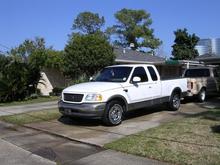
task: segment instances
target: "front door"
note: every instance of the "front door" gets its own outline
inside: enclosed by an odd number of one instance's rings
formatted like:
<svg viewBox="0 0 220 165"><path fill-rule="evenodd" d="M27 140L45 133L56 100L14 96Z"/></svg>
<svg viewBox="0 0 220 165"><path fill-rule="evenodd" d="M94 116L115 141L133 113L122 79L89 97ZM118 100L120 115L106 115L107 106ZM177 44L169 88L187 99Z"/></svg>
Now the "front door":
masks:
<svg viewBox="0 0 220 165"><path fill-rule="evenodd" d="M144 68L145 67L136 67L134 70L129 83L126 85L124 87L126 91L127 95L129 99L129 102L132 103L140 102L153 99L154 95L154 92L152 86L152 82L148 77ZM142 80L141 81L136 83L132 82L132 81L134 77L138 77Z"/></svg>

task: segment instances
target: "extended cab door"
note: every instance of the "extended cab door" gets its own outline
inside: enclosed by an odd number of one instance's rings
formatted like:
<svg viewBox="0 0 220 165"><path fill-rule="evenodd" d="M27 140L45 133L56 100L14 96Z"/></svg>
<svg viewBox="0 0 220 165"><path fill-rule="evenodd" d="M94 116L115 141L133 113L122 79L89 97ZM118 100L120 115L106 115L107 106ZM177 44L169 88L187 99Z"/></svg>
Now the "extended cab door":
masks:
<svg viewBox="0 0 220 165"><path fill-rule="evenodd" d="M155 94L154 87L154 83L149 76L149 72L148 75L144 67L140 66L135 68L130 79L129 84L128 84L124 87L126 91L127 95L129 99L130 103L135 103L144 101L148 100L152 100L155 96L157 92ZM134 77L140 77L140 82L132 82L132 81Z"/></svg>
<svg viewBox="0 0 220 165"><path fill-rule="evenodd" d="M152 92L152 96L155 100L156 99L161 97L161 83L160 79L159 74L160 73L156 72L156 68L151 66L147 66L147 69L149 73L151 80L149 84L149 86Z"/></svg>

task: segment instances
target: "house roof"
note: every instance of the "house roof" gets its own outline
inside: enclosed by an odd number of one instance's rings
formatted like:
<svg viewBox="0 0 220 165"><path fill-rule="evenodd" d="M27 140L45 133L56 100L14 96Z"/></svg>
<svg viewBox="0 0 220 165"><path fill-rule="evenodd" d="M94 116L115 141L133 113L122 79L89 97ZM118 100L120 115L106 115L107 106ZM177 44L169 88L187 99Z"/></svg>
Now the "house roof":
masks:
<svg viewBox="0 0 220 165"><path fill-rule="evenodd" d="M196 60L206 62L204 63L215 64L220 64L220 55L210 54L203 54L205 55L198 56L196 59Z"/></svg>
<svg viewBox="0 0 220 165"><path fill-rule="evenodd" d="M165 58L160 57L156 56L153 56L149 54L137 51L136 51L129 49L125 49L121 47L117 48L114 48L114 52L116 56L115 62L126 63L137 63L154 64L161 64L165 62Z"/></svg>

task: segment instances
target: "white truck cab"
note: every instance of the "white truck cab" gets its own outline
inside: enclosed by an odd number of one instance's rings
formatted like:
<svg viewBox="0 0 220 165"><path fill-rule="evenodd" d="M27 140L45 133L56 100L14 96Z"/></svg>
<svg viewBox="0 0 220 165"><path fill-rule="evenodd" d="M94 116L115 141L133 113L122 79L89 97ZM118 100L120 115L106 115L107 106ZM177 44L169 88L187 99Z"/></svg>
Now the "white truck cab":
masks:
<svg viewBox="0 0 220 165"><path fill-rule="evenodd" d="M107 67L102 70L92 81L71 86L63 90L61 99L58 104L59 110L63 115L80 117L97 118L101 118L108 125L117 125L121 123L123 114L128 111L167 102L171 110L178 110L180 106L180 101L181 97L183 97L187 90L187 81L185 78L181 78L169 80L161 80L158 71L154 65L136 64L132 65L116 65Z"/></svg>

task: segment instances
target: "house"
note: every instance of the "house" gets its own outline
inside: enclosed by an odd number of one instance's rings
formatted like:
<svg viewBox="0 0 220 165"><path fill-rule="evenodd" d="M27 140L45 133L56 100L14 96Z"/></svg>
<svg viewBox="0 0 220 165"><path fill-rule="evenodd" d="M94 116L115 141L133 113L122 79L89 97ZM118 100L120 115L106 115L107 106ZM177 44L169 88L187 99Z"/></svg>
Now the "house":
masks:
<svg viewBox="0 0 220 165"><path fill-rule="evenodd" d="M43 96L49 96L51 92L52 92L55 87L60 87L58 88L65 87L67 84L67 80L61 72L55 69L50 69L46 68L41 71L41 78L37 86L37 87L40 91Z"/></svg>
<svg viewBox="0 0 220 165"><path fill-rule="evenodd" d="M136 63L143 64L152 64L156 66L162 78L174 77L181 76L182 74L182 67L184 64L179 62L179 61L170 60L166 60L166 58L161 57L157 56L153 56L152 54L147 53L129 49L121 48L123 47L117 47L119 48L114 48L114 52L116 56L115 62L119 64L127 64L132 63L132 64Z"/></svg>
<svg viewBox="0 0 220 165"><path fill-rule="evenodd" d="M210 54L203 54L205 55L201 55L196 58L196 60L201 61L207 64L218 65L220 65L220 55Z"/></svg>
<svg viewBox="0 0 220 165"><path fill-rule="evenodd" d="M117 47L115 48L114 49L114 53L116 56L115 62L118 63L122 64L125 63L127 64L132 63L134 64L135 63L151 64L158 65L162 65L165 61L166 59L161 57L155 56L153 56L150 54L142 52L129 49L126 49L121 47Z"/></svg>

